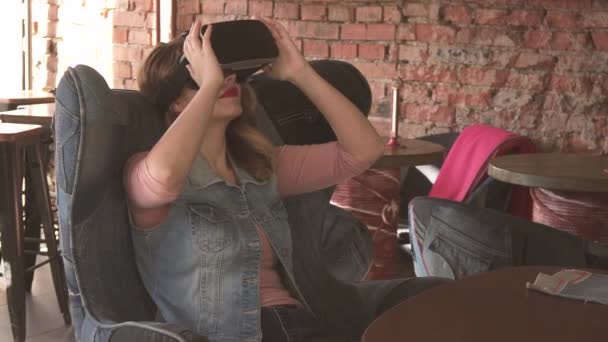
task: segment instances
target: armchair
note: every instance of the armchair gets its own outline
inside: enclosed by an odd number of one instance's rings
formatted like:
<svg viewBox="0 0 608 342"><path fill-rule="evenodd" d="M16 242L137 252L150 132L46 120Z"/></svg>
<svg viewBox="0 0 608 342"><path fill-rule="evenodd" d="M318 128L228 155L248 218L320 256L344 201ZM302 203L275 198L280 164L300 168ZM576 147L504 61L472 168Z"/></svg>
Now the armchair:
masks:
<svg viewBox="0 0 608 342"><path fill-rule="evenodd" d="M180 326L158 321L157 311L139 276L133 253L125 194L122 185L123 164L133 153L149 149L160 137L164 129L161 116L151 102L137 91L110 89L101 75L88 66L80 65L69 69L62 78L56 92L57 107L54 121L56 174L61 243L70 297L70 305L76 340L90 342L155 341L172 342L208 341L206 337ZM405 298L443 281L429 278L420 281L405 279L371 283L356 283L368 269L371 261L371 239L365 226L349 214L329 204L331 188L285 200L294 239L294 255L300 254L309 258L293 266L296 278L302 285L303 295L310 299L312 309L324 320L338 327L356 339L377 314ZM260 128L277 143L282 143L281 134L274 131L275 123L265 115L265 108L259 107ZM348 322L343 321L344 312L356 312Z"/></svg>

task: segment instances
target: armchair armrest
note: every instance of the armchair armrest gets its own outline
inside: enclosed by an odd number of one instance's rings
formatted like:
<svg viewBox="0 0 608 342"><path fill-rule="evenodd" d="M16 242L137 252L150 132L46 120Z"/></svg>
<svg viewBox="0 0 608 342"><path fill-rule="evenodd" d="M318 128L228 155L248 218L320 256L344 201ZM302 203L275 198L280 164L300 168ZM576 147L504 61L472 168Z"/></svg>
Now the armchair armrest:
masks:
<svg viewBox="0 0 608 342"><path fill-rule="evenodd" d="M199 335L183 327L172 324L156 322L125 322L114 327L108 340L110 342L137 342L141 341L152 342L208 342L207 337Z"/></svg>

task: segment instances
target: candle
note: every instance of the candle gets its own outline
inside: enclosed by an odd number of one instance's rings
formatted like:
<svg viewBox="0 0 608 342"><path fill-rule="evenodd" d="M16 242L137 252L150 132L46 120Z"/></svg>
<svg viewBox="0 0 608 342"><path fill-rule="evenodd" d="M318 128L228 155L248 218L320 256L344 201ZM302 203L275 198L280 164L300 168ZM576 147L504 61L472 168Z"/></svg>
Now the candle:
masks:
<svg viewBox="0 0 608 342"><path fill-rule="evenodd" d="M398 137L398 112L397 108L398 104L398 88L397 86L393 86L392 111L392 131L391 138L393 138L397 139Z"/></svg>

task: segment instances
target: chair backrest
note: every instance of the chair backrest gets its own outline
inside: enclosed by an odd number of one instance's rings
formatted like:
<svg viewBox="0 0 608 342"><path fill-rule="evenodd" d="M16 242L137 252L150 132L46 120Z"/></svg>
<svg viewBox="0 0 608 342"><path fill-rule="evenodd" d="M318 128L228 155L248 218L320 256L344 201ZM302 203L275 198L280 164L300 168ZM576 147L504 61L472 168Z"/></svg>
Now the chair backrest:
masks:
<svg viewBox="0 0 608 342"><path fill-rule="evenodd" d="M64 213L60 225L64 257L73 263L77 284L70 284L70 293L80 293L83 305L94 318L100 321L150 321L154 319L155 308L139 277L134 258L125 196L122 184L122 173L125 162L133 153L149 149L158 139L163 129L161 117L152 104L137 91L111 90L101 75L93 69L83 64L68 69L60 81L56 93L56 112L54 118L54 136L56 147L56 175L58 191L64 196L57 195L59 211Z"/></svg>
<svg viewBox="0 0 608 342"><path fill-rule="evenodd" d="M286 144L297 145L322 143L335 140L336 136L323 115L301 91L288 81L273 81L263 74L251 78L250 83L255 90L262 108L263 107L279 133ZM368 83L363 75L353 66L347 62L328 60L317 60L310 63L317 73L353 102L364 114L368 116L371 106L371 91Z"/></svg>

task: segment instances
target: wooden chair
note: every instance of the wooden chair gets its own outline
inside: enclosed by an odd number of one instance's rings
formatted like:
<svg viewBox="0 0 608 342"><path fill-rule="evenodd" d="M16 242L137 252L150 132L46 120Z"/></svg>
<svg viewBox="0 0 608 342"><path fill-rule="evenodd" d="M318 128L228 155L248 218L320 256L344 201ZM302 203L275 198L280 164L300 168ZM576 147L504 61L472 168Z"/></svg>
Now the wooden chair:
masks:
<svg viewBox="0 0 608 342"><path fill-rule="evenodd" d="M67 289L62 261L59 254L52 218L46 174L42 156L43 140L45 133L44 127L33 125L0 123L0 188L4 190L0 192L0 229L2 248L2 255L4 259L4 275L7 288L7 299L14 341L24 341L26 336L26 308L25 295L31 285L31 276L28 282L27 275L46 263L50 263L53 282L59 306L66 324L70 324ZM29 183L26 189L26 205L39 216L40 222L36 228L43 227L44 239L39 238L40 233L28 234L25 230L22 187L25 174L29 174ZM48 256L48 260L36 265L32 264L38 254ZM48 252L40 252L37 248L41 242L46 244ZM32 245L34 250L28 249Z"/></svg>

